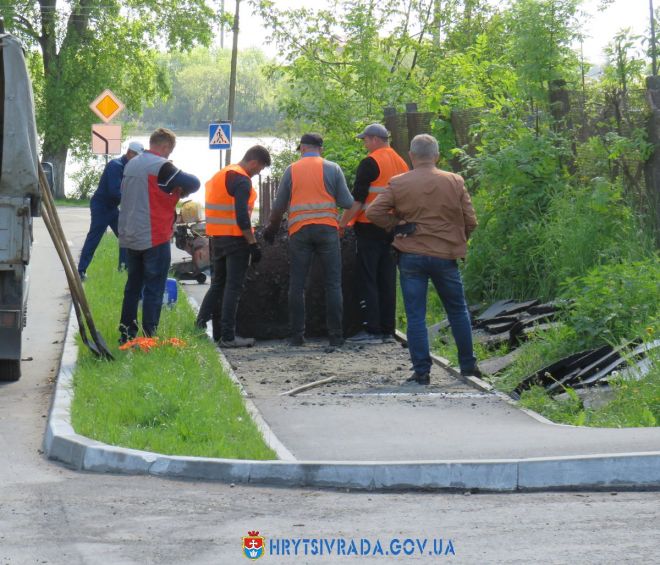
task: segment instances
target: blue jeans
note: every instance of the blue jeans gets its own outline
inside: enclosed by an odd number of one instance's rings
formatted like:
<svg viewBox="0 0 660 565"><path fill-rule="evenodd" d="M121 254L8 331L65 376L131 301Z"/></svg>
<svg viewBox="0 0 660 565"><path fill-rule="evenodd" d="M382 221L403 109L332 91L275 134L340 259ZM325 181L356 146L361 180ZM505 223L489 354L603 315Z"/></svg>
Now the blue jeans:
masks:
<svg viewBox="0 0 660 565"><path fill-rule="evenodd" d="M170 265L171 255L170 241L145 250L139 250L128 249L127 258L128 277L125 288L120 321L120 341L124 342L137 336L139 326L137 320L138 303L142 294L143 305L142 310L142 329L145 336L155 336L159 321L167 277Z"/></svg>
<svg viewBox="0 0 660 565"><path fill-rule="evenodd" d="M85 273L102 238L109 226L114 234L118 237L118 217L119 211L117 205L112 205L92 197L90 204L90 211L91 217L89 230L82 248L78 265L78 272ZM126 256L127 252L126 248L120 248L119 253L119 267L120 269L127 264L127 260Z"/></svg>
<svg viewBox="0 0 660 565"><path fill-rule="evenodd" d="M458 351L460 370L472 370L477 362L473 350L470 318L464 294L462 280L456 261L424 255L401 253L399 259L400 280L407 319L407 335L409 351L415 372L420 375L430 372L432 362L430 356L426 319L428 282L430 278L445 308Z"/></svg>
<svg viewBox="0 0 660 565"><path fill-rule="evenodd" d="M319 224L311 224L303 227L291 236L289 242L290 264L289 293L288 297L291 335L295 337L303 337L305 329L305 314L304 291L306 279L315 255L319 257L323 267L326 302L326 320L328 333L330 337L342 338L343 303L341 281L341 259L339 235L337 229L331 226Z"/></svg>

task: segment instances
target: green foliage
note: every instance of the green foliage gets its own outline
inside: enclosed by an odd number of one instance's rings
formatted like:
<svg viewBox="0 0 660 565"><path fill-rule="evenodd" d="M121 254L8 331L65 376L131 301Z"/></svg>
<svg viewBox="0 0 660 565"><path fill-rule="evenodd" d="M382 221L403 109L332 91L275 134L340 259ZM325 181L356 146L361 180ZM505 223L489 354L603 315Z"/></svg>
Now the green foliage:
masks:
<svg viewBox="0 0 660 565"><path fill-rule="evenodd" d="M30 50L38 49L42 69L32 75L36 96L37 127L43 140L44 157L55 164L55 188L58 195L64 195L63 179L67 153L70 148L81 148L89 143L90 126L96 121L94 114L87 110L89 103L109 86L131 111L139 112L145 103L167 94L167 86L156 60L156 44L160 41L172 49L189 49L198 42L206 43L210 41L215 12L204 0L134 0L128 1L112 0L68 1L57 3L43 3L32 0L18 0L0 7L0 17L4 18L8 31L19 36ZM35 70L34 55L30 55L30 69Z"/></svg>
<svg viewBox="0 0 660 565"><path fill-rule="evenodd" d="M641 230L639 220L624 200L619 186L609 183L602 178L594 178L592 182L583 186L568 185L565 190L554 197L543 220L538 248L530 250L544 265L544 276L538 280L538 296L555 297L562 282L566 279L584 274L594 266L616 261L641 259L647 255L652 246L647 235Z"/></svg>
<svg viewBox="0 0 660 565"><path fill-rule="evenodd" d="M649 373L640 380L634 377L624 378L612 378L610 384L611 392L608 396L609 400L590 407L585 407L584 402L575 390L568 388L564 389L565 395L553 397L547 394L543 388L535 386L521 395L521 405L540 413L556 422L573 425L620 428L625 427L656 427L660 422L660 353L651 353L652 366ZM594 396L593 392L586 394Z"/></svg>
<svg viewBox="0 0 660 565"><path fill-rule="evenodd" d="M520 401L521 406L531 409L556 422L578 425L583 425L584 422L577 423L579 420L583 420L583 410L581 400L573 390L567 388L567 398L563 400L558 400L548 395L542 387L534 386L522 394Z"/></svg>
<svg viewBox="0 0 660 565"><path fill-rule="evenodd" d="M578 23L575 17L580 0L515 0L512 4L511 11L507 14L511 59L514 63L523 91L542 104L546 103L550 83L558 79L565 80L572 78L577 68L577 58L570 45L576 40Z"/></svg>
<svg viewBox="0 0 660 565"><path fill-rule="evenodd" d="M630 340L660 330L660 262L657 256L643 261L604 265L593 269L583 276L575 279L569 279L563 286L565 296L573 299L573 304L568 313L567 323L575 330L578 344L587 346L600 344L604 342L617 343L622 340Z"/></svg>
<svg viewBox="0 0 660 565"><path fill-rule="evenodd" d="M545 258L534 252L539 247L543 234L542 224L554 195L567 186L568 177L561 165L561 158L567 151L561 140L550 134L538 137L527 130L516 140L492 154L487 153L478 159L470 160L470 164L477 173L476 178L481 189L473 199L480 224L470 243L469 258L465 270L466 292L473 299L501 297L523 297L539 295L541 281L546 275ZM484 144L492 144L492 132L484 140Z"/></svg>
<svg viewBox="0 0 660 565"><path fill-rule="evenodd" d="M79 358L74 377L74 397L72 407L72 423L78 433L111 444L174 455L259 459L274 459L275 455L264 443L258 430L245 409L240 392L224 372L213 343L195 328L193 311L185 299L180 299L172 309L164 308L158 334L163 337L177 337L187 342L184 348L165 346L148 351L119 351L117 347L119 309L127 273L117 273L117 245L114 236L108 235L101 243L90 266L85 289L92 307L97 327L105 338L116 360L111 362L97 360L79 341Z"/></svg>
<svg viewBox="0 0 660 565"><path fill-rule="evenodd" d="M170 94L167 99L159 100L150 108L146 108L140 119L140 127L149 130L164 124L179 130L205 130L210 123L226 118L229 87L231 50L211 50L199 47L187 53L176 53L159 56L159 62L168 78ZM236 106L236 118L233 125L235 131L254 131L273 130L280 117L276 107L276 96L278 88L278 78L265 76L271 62L259 49L247 49L240 52L237 63Z"/></svg>
<svg viewBox="0 0 660 565"><path fill-rule="evenodd" d="M104 164L100 162L85 161L80 169L71 175L74 188L72 195L73 198L79 200L89 200L98 187L98 183L104 168Z"/></svg>

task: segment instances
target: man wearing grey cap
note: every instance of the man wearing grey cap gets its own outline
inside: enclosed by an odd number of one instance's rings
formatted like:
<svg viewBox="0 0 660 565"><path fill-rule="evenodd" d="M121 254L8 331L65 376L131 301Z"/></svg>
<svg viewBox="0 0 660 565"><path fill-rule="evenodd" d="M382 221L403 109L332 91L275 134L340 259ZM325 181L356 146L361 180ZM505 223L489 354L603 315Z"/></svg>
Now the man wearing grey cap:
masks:
<svg viewBox="0 0 660 565"><path fill-rule="evenodd" d="M100 242L109 226L118 238L118 227L119 205L121 196L120 189L125 166L131 159L145 151L141 142L131 140L125 154L118 158L110 160L105 167L100 179L98 187L91 199L90 203L91 221L89 230L81 252L78 267L78 271L82 279L86 279L86 271ZM120 248L119 259L119 267L126 266L126 250Z"/></svg>
<svg viewBox="0 0 660 565"><path fill-rule="evenodd" d="M363 330L346 340L353 343L372 344L393 341L395 328L396 282L396 264L393 251L391 247L392 235L369 220L366 215L367 208L375 200L378 195L386 191L391 178L408 171L407 163L389 146L389 133L385 127L377 122L367 126L362 133L357 136L363 143L369 154L360 163L357 169L353 193L355 201L353 207L341 218L340 229L354 223L357 247L356 266L356 283L362 316Z"/></svg>
<svg viewBox="0 0 660 565"><path fill-rule="evenodd" d="M341 261L337 207L348 209L354 204L347 186L344 175L339 165L321 158L323 139L319 134L309 133L303 135L298 148L302 157L286 169L281 180L268 224L264 232L264 239L272 243L279 228L284 212L288 210L288 220L290 267L289 288L290 346L304 345L305 319L304 289L307 275L315 255L323 264L326 298L326 316L330 347L340 347L343 343L342 319L343 315L343 304L341 282Z"/></svg>
<svg viewBox="0 0 660 565"><path fill-rule="evenodd" d="M407 317L407 333L408 347L414 371L405 382L422 385L430 384L431 359L426 321L428 282L431 280L445 308L457 349L460 368L462 376L481 376L474 354L470 319L457 260L466 257L468 239L477 226L477 218L462 177L438 168L439 148L437 140L429 134L419 134L412 139L409 153L413 167L412 171L393 178L387 191L377 197L366 213L371 221L387 230L393 230L395 236L393 244L399 254L400 283Z"/></svg>

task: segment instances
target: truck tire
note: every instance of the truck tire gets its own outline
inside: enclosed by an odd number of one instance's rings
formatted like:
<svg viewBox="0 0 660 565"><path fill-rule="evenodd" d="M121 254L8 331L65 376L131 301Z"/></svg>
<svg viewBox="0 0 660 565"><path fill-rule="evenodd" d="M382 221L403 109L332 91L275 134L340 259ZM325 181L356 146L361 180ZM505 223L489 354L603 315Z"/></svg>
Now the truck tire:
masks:
<svg viewBox="0 0 660 565"><path fill-rule="evenodd" d="M20 368L20 360L4 359L0 361L0 382L14 382L19 380L21 375Z"/></svg>

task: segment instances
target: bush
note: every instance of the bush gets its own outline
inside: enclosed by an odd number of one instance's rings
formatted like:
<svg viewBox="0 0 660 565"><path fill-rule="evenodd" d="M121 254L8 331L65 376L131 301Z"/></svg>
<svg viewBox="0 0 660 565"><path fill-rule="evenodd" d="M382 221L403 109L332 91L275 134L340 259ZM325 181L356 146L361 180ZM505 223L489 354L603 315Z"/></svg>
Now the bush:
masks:
<svg viewBox="0 0 660 565"><path fill-rule="evenodd" d="M536 136L529 130L515 141L492 154L469 160L468 165L477 172L478 190L474 202L480 224L470 244L469 256L465 271L466 294L474 301L503 297L520 298L539 296L547 271L546 258L537 252L543 238L543 222L554 196L568 189L567 175L560 165L566 150L564 144L553 134Z"/></svg>
<svg viewBox="0 0 660 565"><path fill-rule="evenodd" d="M594 268L582 277L570 279L562 285L564 297L573 299L574 303L567 314L567 322L576 333L578 346L598 345L604 342L617 343L621 340L629 340L651 333L658 333L660 326L660 259L656 256L644 261L605 265Z"/></svg>
<svg viewBox="0 0 660 565"><path fill-rule="evenodd" d="M545 267L544 275L539 281L539 296L553 297L557 294L560 284L568 278L581 276L594 266L610 262L642 259L649 254L650 243L640 228L640 223L624 200L619 186L608 182L602 178L594 178L588 186L568 187L562 192L555 195L550 204L547 217L543 224L538 247L529 252L538 256L534 263L543 263Z"/></svg>
<svg viewBox="0 0 660 565"><path fill-rule="evenodd" d="M105 163L93 162L85 160L80 170L70 175L75 187L71 196L76 199L83 200L90 199L97 188L102 173L105 167Z"/></svg>

